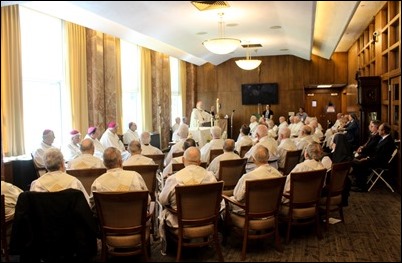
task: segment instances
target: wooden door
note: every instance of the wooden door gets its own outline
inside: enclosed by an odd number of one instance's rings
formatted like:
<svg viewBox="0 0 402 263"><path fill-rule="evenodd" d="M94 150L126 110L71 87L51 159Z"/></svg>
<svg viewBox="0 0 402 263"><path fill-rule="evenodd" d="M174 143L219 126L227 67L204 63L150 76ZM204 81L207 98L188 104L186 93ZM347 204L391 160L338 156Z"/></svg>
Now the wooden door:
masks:
<svg viewBox="0 0 402 263"><path fill-rule="evenodd" d="M305 89L305 110L309 117L317 117L318 121L322 126L324 130L328 128L327 125L329 120L333 124L336 120L336 114L342 111L341 104L341 90L325 89Z"/></svg>

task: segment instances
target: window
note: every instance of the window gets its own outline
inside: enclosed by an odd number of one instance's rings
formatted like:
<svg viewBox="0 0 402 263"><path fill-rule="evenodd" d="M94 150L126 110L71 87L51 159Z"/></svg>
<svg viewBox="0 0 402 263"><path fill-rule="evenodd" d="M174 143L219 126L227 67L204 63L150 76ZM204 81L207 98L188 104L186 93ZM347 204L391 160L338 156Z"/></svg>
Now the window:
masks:
<svg viewBox="0 0 402 263"><path fill-rule="evenodd" d="M179 61L176 58L170 57L170 61L171 83L171 120L172 122L170 126L174 124L176 117L180 117L181 118L183 116L182 111L182 103L180 83Z"/></svg>
<svg viewBox="0 0 402 263"><path fill-rule="evenodd" d="M59 147L68 142L68 133L70 129L71 115L69 108L69 103L64 80L63 53L63 33L61 20L20 6L22 63L23 97L24 135L26 155L35 150L41 141L43 130L50 129L54 131L56 138L53 145Z"/></svg>
<svg viewBox="0 0 402 263"><path fill-rule="evenodd" d="M137 125L137 131L140 135L143 130L142 123L141 95L140 88L139 66L140 64L140 58L139 49L137 45L122 40L120 41L121 49L121 71L122 93L122 117L123 125L122 129L124 133L128 128L128 122L135 122Z"/></svg>

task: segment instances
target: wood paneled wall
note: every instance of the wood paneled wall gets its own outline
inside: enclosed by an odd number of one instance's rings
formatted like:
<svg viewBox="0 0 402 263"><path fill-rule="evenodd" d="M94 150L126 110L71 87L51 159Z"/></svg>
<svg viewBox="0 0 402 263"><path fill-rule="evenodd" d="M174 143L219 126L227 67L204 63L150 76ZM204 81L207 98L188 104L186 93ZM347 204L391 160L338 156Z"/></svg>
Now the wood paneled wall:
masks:
<svg viewBox="0 0 402 263"><path fill-rule="evenodd" d="M230 60L217 66L206 64L197 68L196 87L196 96L193 98L192 105L187 112L187 117L190 117L191 108L194 107L197 100L203 100L205 109L209 109L215 103L218 97L221 104L220 116L230 115L234 109L233 138L237 138L240 128L243 123L249 123L250 115L256 113L261 112L265 109L265 105L261 105L259 110L257 105L242 105L241 98L241 84L250 83L263 83L276 82L279 86L279 103L270 107L274 112L274 120L277 124L279 116L288 116L288 112L297 112L299 107L304 107L304 87L313 84L348 84L348 53L334 53L330 60L324 59L313 55L311 60L309 61L290 55L281 56L259 57L262 61L260 67L254 70L248 71L240 69L235 63L235 59Z"/></svg>

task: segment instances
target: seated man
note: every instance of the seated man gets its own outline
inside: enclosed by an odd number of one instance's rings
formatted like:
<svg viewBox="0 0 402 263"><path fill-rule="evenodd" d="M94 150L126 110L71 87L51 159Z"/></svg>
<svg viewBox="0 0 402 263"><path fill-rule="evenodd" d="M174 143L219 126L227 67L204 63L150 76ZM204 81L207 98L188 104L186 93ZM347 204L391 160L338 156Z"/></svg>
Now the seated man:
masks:
<svg viewBox="0 0 402 263"><path fill-rule="evenodd" d="M223 154L221 154L214 158L207 168L207 170L213 172L216 178L218 179L220 165L220 161L225 160L241 159L240 158L240 156L234 152L235 144L234 140L232 139L227 139L224 141L223 150Z"/></svg>
<svg viewBox="0 0 402 263"><path fill-rule="evenodd" d="M128 145L132 140L136 140L139 141L140 139L137 131L137 127L136 123L132 122L130 122L128 126L129 126L128 130L123 134L123 143Z"/></svg>
<svg viewBox="0 0 402 263"><path fill-rule="evenodd" d="M172 170L172 164L175 163L183 163L183 156L179 156L179 157L172 158L170 162L164 169L162 174L164 178L165 178L171 175L173 171ZM183 152L190 147L196 147L196 143L193 138L189 138L185 140L183 146Z"/></svg>
<svg viewBox="0 0 402 263"><path fill-rule="evenodd" d="M374 154L376 147L378 143L381 139L382 138L379 134L378 130L380 125L381 124L379 120L372 120L369 125L370 135L366 143L359 147L356 151L356 158L361 159L369 156L373 154Z"/></svg>
<svg viewBox="0 0 402 263"><path fill-rule="evenodd" d="M113 147L108 147L104 152L103 158L104 162L107 172L95 179L91 187L91 191L90 202L92 208L94 208L94 203L93 192L118 191L129 191L144 190L148 190L145 182L142 176L138 172L126 170L123 170L122 165L123 163L121 154L119 150ZM151 199L149 195L148 201L149 203Z"/></svg>
<svg viewBox="0 0 402 263"><path fill-rule="evenodd" d="M112 121L108 125L108 127L103 134L100 140L100 141L104 147L104 148L113 147L114 147L120 150L122 155L123 160L125 160L129 158L130 154L129 152L125 150L125 147L123 143L119 138L117 134L118 125L117 123Z"/></svg>
<svg viewBox="0 0 402 263"><path fill-rule="evenodd" d="M278 168L284 168L286 156L287 151L293 151L297 150L297 146L296 145L292 139L290 139L291 132L289 128L287 127L283 127L283 128L279 130L279 134L278 138L279 142L278 149L278 157L279 155L278 164Z"/></svg>
<svg viewBox="0 0 402 263"><path fill-rule="evenodd" d="M129 150L131 154L131 155L128 159L123 162L123 166L136 165L148 165L155 164L154 160L148 157L142 155L141 143L140 142L136 140L132 140L129 145Z"/></svg>
<svg viewBox="0 0 402 263"><path fill-rule="evenodd" d="M250 131L250 127L245 124L244 123L241 127L239 136L235 144L235 148L236 152L240 154L240 150L242 146L246 146L253 145L253 142L250 136L249 135Z"/></svg>
<svg viewBox="0 0 402 263"><path fill-rule="evenodd" d="M172 175L168 177L164 186L159 196L159 200L162 206L170 206L174 209L177 209L176 204L175 187L178 185L191 185L209 183L215 182L217 181L214 175L199 165L201 161L201 157L200 150L195 147L190 147L184 152L183 159L184 164L185 168ZM164 253L166 243L165 238L164 227L165 221L171 227L178 228L178 223L176 215L170 213L167 209L163 209L159 215L160 223L160 235L163 240L162 246L162 250Z"/></svg>
<svg viewBox="0 0 402 263"><path fill-rule="evenodd" d="M81 136L80 132L79 131L74 129L70 133L70 139L69 143L65 146L63 148L63 155L64 157L66 162L69 162L74 159L81 155L80 147L79 144Z"/></svg>
<svg viewBox="0 0 402 263"><path fill-rule="evenodd" d="M54 192L59 191L70 188L76 189L82 191L89 204L89 197L85 189L80 180L75 177L70 175L65 172L64 158L60 150L56 148L52 148L45 151L44 157L44 161L45 167L48 172L32 182L30 187L30 191L45 192Z"/></svg>
<svg viewBox="0 0 402 263"><path fill-rule="evenodd" d="M15 211L15 207L18 199L19 194L20 194L24 191L12 184L4 181L2 179L1 184L1 194L4 195L5 199L5 217L6 221L13 219Z"/></svg>
<svg viewBox="0 0 402 263"><path fill-rule="evenodd" d="M221 137L222 131L220 127L218 126L212 126L210 130L212 138L212 140L204 145L200 150L201 154L201 161L204 162L209 162L210 154L210 150L213 149L222 149L223 147L224 141Z"/></svg>
<svg viewBox="0 0 402 263"><path fill-rule="evenodd" d="M181 119L180 117L176 117L175 119L175 123L173 124L171 128L172 136L171 141L174 142L178 141L180 139L177 133L177 131L180 125Z"/></svg>
<svg viewBox="0 0 402 263"><path fill-rule="evenodd" d="M81 142L80 146L80 150L82 154L76 158L68 162L67 168L70 169L80 169L99 168L104 168L104 166L102 160L94 156L95 149L94 144L92 140L88 138L86 138Z"/></svg>
<svg viewBox="0 0 402 263"><path fill-rule="evenodd" d="M100 133L98 128L96 127L89 127L87 133L87 134L84 139L88 138L92 140L95 148L95 151L94 156L102 160L103 156L103 151L104 153L105 148L99 140Z"/></svg>
<svg viewBox="0 0 402 263"><path fill-rule="evenodd" d="M52 146L53 143L55 138L54 133L52 130L47 129L43 131L42 141L39 147L34 151L33 156L35 162L38 167L42 168L45 166L43 161L44 153L47 149L54 148L56 147Z"/></svg>
<svg viewBox="0 0 402 263"><path fill-rule="evenodd" d="M390 134L391 128L388 123L382 123L379 128L379 135L381 136L381 140L378 142L374 152L370 155L364 158L358 159L353 160L353 173L356 178L356 187L352 187L351 191L356 191L363 192L367 191L367 177L371 168L387 167L390 158L392 154L396 147L394 140Z"/></svg>
<svg viewBox="0 0 402 263"><path fill-rule="evenodd" d="M151 140L151 136L149 132L146 131L142 133L140 137L142 152L140 152L144 155L163 154L163 152L158 148L150 144Z"/></svg>
<svg viewBox="0 0 402 263"><path fill-rule="evenodd" d="M171 147L164 161L164 165L166 166L169 164L173 157L173 153L180 152L184 151L183 150L183 145L189 134L189 128L187 124L181 124L178 129L177 133L180 139Z"/></svg>

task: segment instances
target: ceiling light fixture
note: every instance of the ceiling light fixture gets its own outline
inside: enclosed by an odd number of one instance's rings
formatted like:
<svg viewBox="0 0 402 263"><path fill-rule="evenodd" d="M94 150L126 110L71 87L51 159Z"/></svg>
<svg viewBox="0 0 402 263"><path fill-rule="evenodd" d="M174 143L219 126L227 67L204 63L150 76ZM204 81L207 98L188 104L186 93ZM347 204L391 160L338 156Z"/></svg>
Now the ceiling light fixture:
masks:
<svg viewBox="0 0 402 263"><path fill-rule="evenodd" d="M252 70L256 68L260 65L262 61L257 59L251 59L249 48L248 46L247 48L246 55L246 59L237 60L235 61L236 63L241 69L246 70ZM258 51L256 50L255 50L256 52Z"/></svg>
<svg viewBox="0 0 402 263"><path fill-rule="evenodd" d="M241 41L239 39L229 38L225 38L224 35L224 26L223 17L224 13L219 13L220 18L219 25L219 38L217 38L206 40L202 43L210 52L217 54L227 54L233 52L239 45Z"/></svg>

